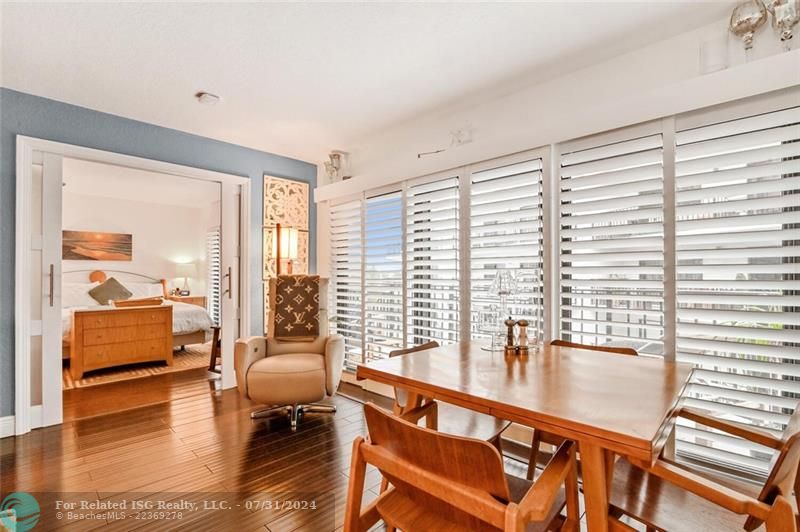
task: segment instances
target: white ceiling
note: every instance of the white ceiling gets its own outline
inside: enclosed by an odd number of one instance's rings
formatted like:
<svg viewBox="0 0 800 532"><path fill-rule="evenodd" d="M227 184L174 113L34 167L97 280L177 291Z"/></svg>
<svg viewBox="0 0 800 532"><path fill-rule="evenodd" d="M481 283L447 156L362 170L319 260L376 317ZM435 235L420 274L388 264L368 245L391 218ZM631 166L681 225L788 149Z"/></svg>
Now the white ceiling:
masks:
<svg viewBox="0 0 800 532"><path fill-rule="evenodd" d="M322 160L330 149L346 149L351 142L424 113L489 98L553 77L720 19L730 12L732 1L644 1L621 2L439 3L93 3L2 3L2 86L103 111L314 162ZM199 106L192 97L200 89L221 95L224 100L215 107Z"/></svg>
<svg viewBox="0 0 800 532"><path fill-rule="evenodd" d="M82 160L63 158L63 176L64 189L66 193L106 198L110 198L169 206L179 206L203 209L220 199L220 186L216 183L125 167Z"/></svg>

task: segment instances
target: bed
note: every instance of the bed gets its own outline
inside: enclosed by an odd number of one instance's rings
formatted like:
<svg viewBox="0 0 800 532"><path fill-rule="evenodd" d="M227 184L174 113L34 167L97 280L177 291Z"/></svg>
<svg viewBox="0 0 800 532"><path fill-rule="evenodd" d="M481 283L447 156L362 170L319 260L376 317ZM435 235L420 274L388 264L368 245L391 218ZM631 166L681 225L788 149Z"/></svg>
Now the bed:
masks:
<svg viewBox="0 0 800 532"><path fill-rule="evenodd" d="M62 357L70 360L70 371L74 379L81 378L85 371L130 363L162 360L172 364L172 348L208 342L213 323L206 309L195 305L166 300L166 282L152 277L124 272L104 272L96 270L65 273L62 285ZM156 306L119 308L112 305L100 305L88 294L89 290L103 282L110 276L114 277L132 293L131 298L164 297L164 302Z"/></svg>

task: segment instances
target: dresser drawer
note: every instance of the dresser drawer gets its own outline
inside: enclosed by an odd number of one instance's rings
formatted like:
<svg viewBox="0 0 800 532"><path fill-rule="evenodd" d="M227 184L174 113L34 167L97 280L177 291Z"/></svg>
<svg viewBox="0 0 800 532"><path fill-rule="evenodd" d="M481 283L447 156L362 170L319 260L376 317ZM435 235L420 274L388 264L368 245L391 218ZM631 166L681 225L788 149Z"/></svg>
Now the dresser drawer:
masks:
<svg viewBox="0 0 800 532"><path fill-rule="evenodd" d="M129 309L120 310L111 312L99 312L95 313L89 312L79 315L85 329L110 328L132 326L148 324L166 323L170 318L170 309L166 307L138 310L133 311Z"/></svg>
<svg viewBox="0 0 800 532"><path fill-rule="evenodd" d="M161 324L166 323L170 315L169 309L165 308L157 309L142 311L136 313L137 319L137 324L141 325L148 324Z"/></svg>
<svg viewBox="0 0 800 532"><path fill-rule="evenodd" d="M85 346L91 346L127 342L165 338L167 334L167 330L163 323L159 323L136 326L131 326L108 328L101 328L85 329L83 335L83 342Z"/></svg>
<svg viewBox="0 0 800 532"><path fill-rule="evenodd" d="M131 363L156 359L163 357L166 349L164 339L152 340L120 343L116 344L92 346L85 348L83 352L83 361L85 369L110 365Z"/></svg>

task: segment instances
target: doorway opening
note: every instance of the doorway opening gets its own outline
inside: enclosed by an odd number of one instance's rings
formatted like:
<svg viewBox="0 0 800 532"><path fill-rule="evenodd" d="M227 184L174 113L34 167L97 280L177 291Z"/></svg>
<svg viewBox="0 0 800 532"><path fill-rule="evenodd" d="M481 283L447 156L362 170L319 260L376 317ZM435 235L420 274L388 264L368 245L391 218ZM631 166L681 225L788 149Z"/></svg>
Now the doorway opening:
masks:
<svg viewBox="0 0 800 532"><path fill-rule="evenodd" d="M249 179L25 137L18 137L17 251L16 428L17 435L36 427L127 410L172 399L176 394L204 393L234 386L233 343L247 328L246 280Z"/></svg>

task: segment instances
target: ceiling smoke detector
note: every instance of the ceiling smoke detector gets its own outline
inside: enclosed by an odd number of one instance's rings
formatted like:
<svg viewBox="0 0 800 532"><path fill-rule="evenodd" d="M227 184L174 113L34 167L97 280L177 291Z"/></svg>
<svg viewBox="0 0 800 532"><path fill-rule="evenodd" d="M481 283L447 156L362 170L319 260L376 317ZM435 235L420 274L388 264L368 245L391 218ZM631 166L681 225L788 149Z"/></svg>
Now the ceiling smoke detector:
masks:
<svg viewBox="0 0 800 532"><path fill-rule="evenodd" d="M215 105L220 101L220 97L214 94L202 91L195 94L195 98L197 99L199 103L206 105L211 105L211 106Z"/></svg>

